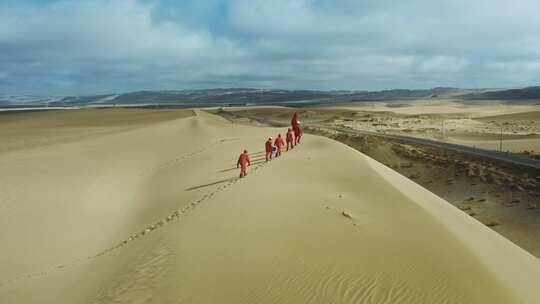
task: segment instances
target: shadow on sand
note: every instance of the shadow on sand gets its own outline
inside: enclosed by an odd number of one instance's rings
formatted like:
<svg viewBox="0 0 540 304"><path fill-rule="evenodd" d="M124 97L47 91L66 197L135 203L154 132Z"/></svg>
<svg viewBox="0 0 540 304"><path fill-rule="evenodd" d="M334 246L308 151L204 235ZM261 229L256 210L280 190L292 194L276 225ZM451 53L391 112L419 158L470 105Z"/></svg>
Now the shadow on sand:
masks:
<svg viewBox="0 0 540 304"><path fill-rule="evenodd" d="M232 177L234 178L229 178L221 180L206 184L195 186L185 189L185 191L190 191L195 190L206 187L216 185L222 183L224 183L232 181L238 178L236 177ZM235 167L234 169L236 169Z"/></svg>
<svg viewBox="0 0 540 304"><path fill-rule="evenodd" d="M250 153L249 152L250 157L255 158L260 157L264 157L265 155L265 151L258 151L260 152ZM238 160L236 159L238 158L232 158L229 160L234 161Z"/></svg>
<svg viewBox="0 0 540 304"><path fill-rule="evenodd" d="M266 162L265 158L261 158L261 159L254 161L251 162L252 167L254 165L261 164ZM235 170L239 170L240 169L235 166L227 169L225 169L218 171L217 172L217 173L221 173ZM248 167L249 169L249 166Z"/></svg>

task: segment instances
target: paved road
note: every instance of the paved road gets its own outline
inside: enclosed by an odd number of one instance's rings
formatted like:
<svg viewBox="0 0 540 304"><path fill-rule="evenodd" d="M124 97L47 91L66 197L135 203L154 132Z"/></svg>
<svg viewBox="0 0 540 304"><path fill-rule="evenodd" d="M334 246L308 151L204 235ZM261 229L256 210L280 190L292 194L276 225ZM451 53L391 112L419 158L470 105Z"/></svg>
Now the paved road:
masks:
<svg viewBox="0 0 540 304"><path fill-rule="evenodd" d="M540 160L536 160L531 158L523 157L513 154L491 150L476 148L468 146L415 137L377 132L338 127L334 127L324 124L308 123L305 125L333 129L345 133L355 135L372 135L392 139L405 141L413 143L426 145L462 152L509 163L511 164L524 166L529 168L540 169ZM259 121L272 125L282 125L283 121L275 121L264 117L248 117ZM236 113L232 113L228 112L227 114L237 118L249 118L246 116L240 115Z"/></svg>
<svg viewBox="0 0 540 304"><path fill-rule="evenodd" d="M436 140L420 138L408 136L367 131L344 128L324 126L326 128L330 128L345 133L356 135L362 134L382 137L391 139L395 139L414 143L433 146L471 154L519 165L537 169L540 169L540 160L536 160L531 158L523 157L513 154L491 150L483 149L462 145L438 141Z"/></svg>

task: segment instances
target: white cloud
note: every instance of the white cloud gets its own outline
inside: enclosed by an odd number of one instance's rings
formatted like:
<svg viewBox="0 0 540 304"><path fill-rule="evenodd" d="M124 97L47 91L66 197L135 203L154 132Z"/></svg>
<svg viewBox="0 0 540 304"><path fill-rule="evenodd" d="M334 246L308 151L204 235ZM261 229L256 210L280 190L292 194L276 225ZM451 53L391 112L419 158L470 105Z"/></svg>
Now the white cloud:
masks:
<svg viewBox="0 0 540 304"><path fill-rule="evenodd" d="M45 56L52 55L65 55L68 59L115 60L129 60L150 59L153 55L158 62L161 58L169 60L186 60L202 56L211 56L216 48L229 52L233 51L229 43L222 39L216 39L204 31L194 31L169 22L154 23L151 18L152 6L140 4L133 0L118 1L102 1L90 3L68 2L57 3L29 17L12 18L5 27L14 29L8 35L0 36L1 42L19 44L19 52L34 52L45 51Z"/></svg>
<svg viewBox="0 0 540 304"><path fill-rule="evenodd" d="M462 71L468 64L468 60L463 58L448 56L436 56L431 58L427 58L419 63L419 67L420 71L427 73L452 73Z"/></svg>
<svg viewBox="0 0 540 304"><path fill-rule="evenodd" d="M404 2L389 1L321 0L251 0L209 1L199 4L186 2L170 4L158 1L142 2L135 0L64 1L45 4L9 5L0 3L0 72L0 91L32 93L93 93L130 90L219 86L273 86L286 88L367 89L445 85L503 86L506 78L512 86L533 84L538 80L540 56L540 18L536 17L540 3L532 0L515 1L512 6L505 0L443 0L439 1L415 0ZM495 73L509 74L504 78Z"/></svg>

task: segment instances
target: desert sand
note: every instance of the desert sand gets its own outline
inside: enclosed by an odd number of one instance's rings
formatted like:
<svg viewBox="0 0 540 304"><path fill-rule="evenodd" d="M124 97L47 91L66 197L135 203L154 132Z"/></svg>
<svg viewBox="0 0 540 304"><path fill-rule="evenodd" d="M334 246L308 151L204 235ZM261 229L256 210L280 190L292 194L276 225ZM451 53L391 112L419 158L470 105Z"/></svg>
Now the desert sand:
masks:
<svg viewBox="0 0 540 304"><path fill-rule="evenodd" d="M446 100L436 100L430 101L420 100L418 101L404 101L361 103L345 107L331 107L335 110L339 109L353 111L359 111L355 120L351 121L336 121L336 124L364 130L383 132L428 138L486 149L496 150L500 149L501 128L503 137L502 151L517 153L531 152L540 154L540 105L535 102L516 104L493 101L469 102Z"/></svg>
<svg viewBox="0 0 540 304"><path fill-rule="evenodd" d="M340 143L321 136L306 135L303 144L266 164L261 154L265 138L283 132L283 128L257 127L232 123L220 117L198 110L153 111L149 110L101 109L7 115L0 118L0 135L4 144L0 150L0 270L0 303L537 303L539 298L540 264L538 259L429 191L371 158ZM244 147L250 151L253 163L246 178L237 179L236 158Z"/></svg>
<svg viewBox="0 0 540 304"><path fill-rule="evenodd" d="M540 173L539 169L526 168L488 158L415 143L410 140L405 142L389 138L385 134L398 134L414 137L433 138L439 141L448 141L457 137L478 148L482 143L489 144L486 148L499 148L500 124L504 131L503 148L512 147L524 157L540 159L540 154L531 148L538 144L538 135L515 135L512 130L519 132L537 132L540 119L540 106L533 101L517 103L497 102L453 102L442 100L398 101L383 103L359 102L343 106L330 105L295 109L283 107L264 107L230 108L216 113L236 123L248 124L256 126L287 126L293 112L298 111L307 131L339 141L390 167L454 205L465 213L483 223L537 257L540 257L540 200ZM445 122L445 137L441 136L442 121ZM452 129L451 125L459 127L459 131ZM398 113L407 110L409 114Z"/></svg>

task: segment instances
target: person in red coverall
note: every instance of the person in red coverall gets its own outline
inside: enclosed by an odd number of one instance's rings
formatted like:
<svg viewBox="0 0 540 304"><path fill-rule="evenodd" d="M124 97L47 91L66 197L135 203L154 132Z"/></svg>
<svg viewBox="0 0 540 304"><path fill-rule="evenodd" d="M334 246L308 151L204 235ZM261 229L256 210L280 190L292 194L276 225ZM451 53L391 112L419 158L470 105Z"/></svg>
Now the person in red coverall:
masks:
<svg viewBox="0 0 540 304"><path fill-rule="evenodd" d="M294 136L292 131L291 128L288 128L286 135L287 152L290 148L291 150L294 146L293 141Z"/></svg>
<svg viewBox="0 0 540 304"><path fill-rule="evenodd" d="M297 122L296 128L294 128L294 144L297 145L299 144L302 136L302 129L300 125L300 122Z"/></svg>
<svg viewBox="0 0 540 304"><path fill-rule="evenodd" d="M237 164L237 168L240 167L240 178L241 178L247 175L247 165L250 165L250 160L249 155L247 150L244 150L242 154L239 157Z"/></svg>
<svg viewBox="0 0 540 304"><path fill-rule="evenodd" d="M266 141L265 145L266 157L266 161L268 161L272 158L273 144L272 138L271 137Z"/></svg>
<svg viewBox="0 0 540 304"><path fill-rule="evenodd" d="M298 119L298 113L296 112L295 111L291 120L291 126L294 131L297 126L299 122Z"/></svg>
<svg viewBox="0 0 540 304"><path fill-rule="evenodd" d="M281 155L282 149L284 145L284 142L282 137L281 134L278 134L278 135L274 143L274 144L276 147L276 154L275 156L277 157Z"/></svg>

